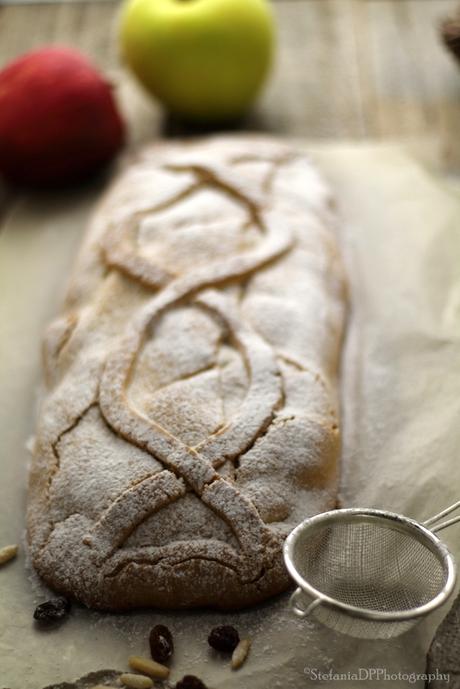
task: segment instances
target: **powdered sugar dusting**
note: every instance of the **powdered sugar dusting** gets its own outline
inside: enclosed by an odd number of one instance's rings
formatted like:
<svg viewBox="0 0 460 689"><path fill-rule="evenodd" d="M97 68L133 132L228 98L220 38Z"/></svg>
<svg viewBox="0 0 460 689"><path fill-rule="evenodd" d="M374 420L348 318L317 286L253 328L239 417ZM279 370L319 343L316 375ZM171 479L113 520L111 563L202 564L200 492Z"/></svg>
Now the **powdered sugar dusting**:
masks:
<svg viewBox="0 0 460 689"><path fill-rule="evenodd" d="M28 520L33 562L47 583L93 607L120 609L143 606L182 607L211 604L226 608L254 604L286 588L288 581L280 553L285 535L301 518L334 504L337 483L338 429L335 382L344 314L344 282L334 239L328 192L306 158L273 139L217 138L207 142L153 146L119 180L94 219L67 302L68 309L48 332L46 361L49 389L42 405L31 477Z"/></svg>

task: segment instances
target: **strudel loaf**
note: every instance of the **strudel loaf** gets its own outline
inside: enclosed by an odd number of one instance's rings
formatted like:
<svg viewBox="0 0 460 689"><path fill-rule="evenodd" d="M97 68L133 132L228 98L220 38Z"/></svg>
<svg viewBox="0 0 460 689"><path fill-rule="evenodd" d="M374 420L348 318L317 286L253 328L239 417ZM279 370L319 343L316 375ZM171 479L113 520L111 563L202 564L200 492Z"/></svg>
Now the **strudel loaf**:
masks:
<svg viewBox="0 0 460 689"><path fill-rule="evenodd" d="M344 280L334 233L334 215L328 191L305 155L278 140L250 135L154 145L142 151L111 188L90 224L60 316L49 326L44 343L45 392L40 409L29 487L28 534L33 565L51 587L98 609L124 609L140 606L180 607L208 605L231 608L253 604L287 588L289 582L282 560L282 541L298 521L335 505L338 473L339 436L336 385L345 307Z"/></svg>

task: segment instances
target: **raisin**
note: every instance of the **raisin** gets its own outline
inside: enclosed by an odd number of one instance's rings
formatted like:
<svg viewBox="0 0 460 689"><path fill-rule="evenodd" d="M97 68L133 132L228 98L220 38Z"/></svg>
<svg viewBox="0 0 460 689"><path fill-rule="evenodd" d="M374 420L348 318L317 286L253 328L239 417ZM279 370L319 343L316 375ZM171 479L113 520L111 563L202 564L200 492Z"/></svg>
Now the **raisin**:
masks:
<svg viewBox="0 0 460 689"><path fill-rule="evenodd" d="M57 597L49 600L37 606L34 612L33 616L36 621L44 625L62 621L68 614L70 610L70 603L65 597Z"/></svg>
<svg viewBox="0 0 460 689"><path fill-rule="evenodd" d="M169 629L163 625L157 625L150 631L149 640L151 655L152 658L156 661L163 664L170 658L174 651L174 647L172 635Z"/></svg>
<svg viewBox="0 0 460 689"><path fill-rule="evenodd" d="M205 684L201 680L195 676L191 675L187 675L182 678L182 680L178 681L176 685L176 689L207 689Z"/></svg>
<svg viewBox="0 0 460 689"><path fill-rule="evenodd" d="M223 625L214 628L209 635L208 642L211 647L222 652L233 652L240 640L238 632L233 626L227 625Z"/></svg>

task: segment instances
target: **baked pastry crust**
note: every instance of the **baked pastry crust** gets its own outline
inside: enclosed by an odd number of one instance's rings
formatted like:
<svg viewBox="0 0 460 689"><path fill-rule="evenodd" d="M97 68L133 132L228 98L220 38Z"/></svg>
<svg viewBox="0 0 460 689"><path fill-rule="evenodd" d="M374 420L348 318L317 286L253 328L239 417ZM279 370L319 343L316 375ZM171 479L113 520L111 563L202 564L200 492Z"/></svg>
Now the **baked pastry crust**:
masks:
<svg viewBox="0 0 460 689"><path fill-rule="evenodd" d="M154 145L142 151L111 188L91 222L60 317L49 327L44 344L46 391L41 405L29 485L28 532L33 565L50 586L95 608L120 610L139 606L184 607L210 605L229 609L253 604L287 588L288 580L281 556L284 537L302 518L335 505L339 443L336 380L345 310L344 280L334 234L334 215L328 191L305 155L277 140L249 135Z"/></svg>

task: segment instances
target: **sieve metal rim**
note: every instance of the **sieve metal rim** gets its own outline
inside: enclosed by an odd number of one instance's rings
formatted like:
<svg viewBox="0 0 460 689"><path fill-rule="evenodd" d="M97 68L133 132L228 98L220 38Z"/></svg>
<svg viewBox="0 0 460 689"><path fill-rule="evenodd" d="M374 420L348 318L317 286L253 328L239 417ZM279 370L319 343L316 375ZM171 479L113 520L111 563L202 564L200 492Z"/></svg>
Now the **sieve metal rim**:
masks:
<svg viewBox="0 0 460 689"><path fill-rule="evenodd" d="M338 609L361 619L384 622L394 622L411 620L430 613L442 605L453 592L456 581L457 571L454 559L446 546L433 532L418 521L393 512L368 508L344 508L325 512L306 519L291 531L285 541L283 548L284 561L290 575L302 590L308 594L317 603L333 609ZM317 527L324 523L336 521L342 517L350 522L358 518L366 518L370 521L388 522L387 527L408 533L416 531L420 540L429 547L432 552L438 556L446 570L446 581L440 592L427 603L409 610L401 611L378 611L351 605L338 600L323 593L307 582L297 570L294 563L294 550L299 535L308 528Z"/></svg>

